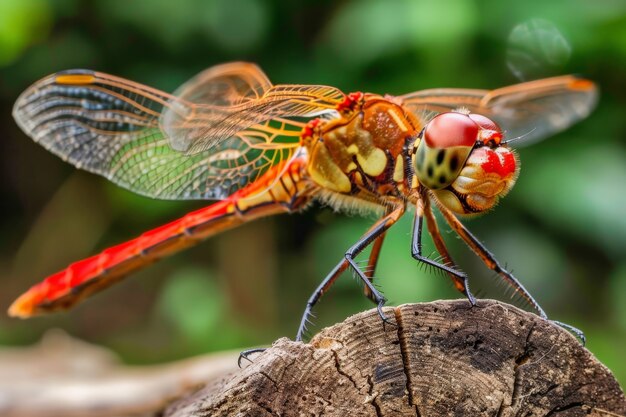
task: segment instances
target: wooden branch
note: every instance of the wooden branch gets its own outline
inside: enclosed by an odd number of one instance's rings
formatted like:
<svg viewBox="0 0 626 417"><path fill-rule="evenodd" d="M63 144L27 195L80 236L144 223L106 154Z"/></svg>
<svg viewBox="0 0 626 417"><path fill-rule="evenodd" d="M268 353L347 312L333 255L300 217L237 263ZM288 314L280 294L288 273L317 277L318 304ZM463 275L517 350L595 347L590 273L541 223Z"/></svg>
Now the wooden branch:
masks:
<svg viewBox="0 0 626 417"><path fill-rule="evenodd" d="M28 347L0 348L0 417L72 417L149 416L162 409L175 398L196 390L208 381L221 379L224 375L238 370L237 365L238 351L222 352L158 365L138 366L125 365L109 350L73 338L59 330L49 330L38 344Z"/></svg>
<svg viewBox="0 0 626 417"><path fill-rule="evenodd" d="M397 326L384 325L374 309L354 316L342 323L323 330L307 344L280 339L269 349L255 358L251 365L209 385L191 396L173 404L163 414L168 417L199 416L341 416L518 416L614 416L626 414L626 398L609 370L600 363L566 331L534 315L497 301L481 301L472 309L465 300L406 305L384 311Z"/></svg>

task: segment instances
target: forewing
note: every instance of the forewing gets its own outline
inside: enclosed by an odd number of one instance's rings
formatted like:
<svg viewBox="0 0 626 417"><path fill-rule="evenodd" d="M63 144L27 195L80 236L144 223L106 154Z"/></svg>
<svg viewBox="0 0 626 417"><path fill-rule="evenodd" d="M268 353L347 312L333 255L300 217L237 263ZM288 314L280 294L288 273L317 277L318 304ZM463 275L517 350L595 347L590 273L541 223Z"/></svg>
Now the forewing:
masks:
<svg viewBox="0 0 626 417"><path fill-rule="evenodd" d="M255 64L242 62L233 62L214 66L203 71L179 87L172 95L189 103L205 103L225 107L237 105L259 99L272 87L271 82L259 67Z"/></svg>
<svg viewBox="0 0 626 417"><path fill-rule="evenodd" d="M314 85L277 85L271 87L258 99L243 99L238 103L223 105L210 102L189 103L183 97L173 99L164 113L161 122L162 129L171 138L174 149L191 154L210 149L238 132L251 126L276 118L299 117L312 117L335 111L345 96L341 91L333 87Z"/></svg>
<svg viewBox="0 0 626 417"><path fill-rule="evenodd" d="M482 114L496 121L502 128L507 139L522 138L525 143L540 140L563 130L580 120L588 116L595 106L598 96L596 86L590 81L568 75L523 83L490 91L474 89L432 89L415 92L399 97L407 109L422 119L425 123L437 114L461 108L465 108L474 113Z"/></svg>
<svg viewBox="0 0 626 417"><path fill-rule="evenodd" d="M169 101L160 120L161 128L171 140L172 147L176 150L190 154L201 152L210 149L239 132L253 125L277 118L294 117L310 117L333 111L344 98L344 93L333 87L314 85L279 85L273 86L264 73L255 64L236 62L214 66L204 71L177 89Z"/></svg>
<svg viewBox="0 0 626 417"><path fill-rule="evenodd" d="M298 146L302 124L279 119L266 121L236 132L223 140L210 151L202 151L192 155L179 152L171 148L171 141L159 126L161 114L176 98L160 91L116 77L92 71L72 70L46 77L33 85L20 96L15 104L13 114L20 127L37 142L60 157L80 168L103 175L112 181L135 192L152 197L167 199L217 199L224 198L257 178L273 165L289 158Z"/></svg>

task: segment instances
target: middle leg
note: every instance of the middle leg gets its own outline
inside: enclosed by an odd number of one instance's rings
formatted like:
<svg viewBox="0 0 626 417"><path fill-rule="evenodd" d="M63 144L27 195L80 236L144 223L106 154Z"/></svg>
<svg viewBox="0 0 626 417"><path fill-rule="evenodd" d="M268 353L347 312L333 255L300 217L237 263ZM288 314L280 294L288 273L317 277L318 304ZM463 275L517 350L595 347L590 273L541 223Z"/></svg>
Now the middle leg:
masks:
<svg viewBox="0 0 626 417"><path fill-rule="evenodd" d="M343 258L325 278L315 290L307 302L296 337L296 341L302 340L311 311L314 306L319 300L328 290L336 280L348 267L352 268L372 295L371 299L376 303L379 314L384 321L389 322L382 310L386 300L384 296L375 288L369 278L360 268L354 259L359 254L373 242L381 236L404 214L405 206L403 202L398 202L391 211L378 221L351 247L346 252Z"/></svg>
<svg viewBox="0 0 626 417"><path fill-rule="evenodd" d="M370 253L366 269L364 273L372 283L374 281L374 277L380 253L387 232L384 232L374 240ZM365 296L373 302L376 302L371 291L368 286L364 286L364 292ZM388 215L391 211L387 210L386 215Z"/></svg>

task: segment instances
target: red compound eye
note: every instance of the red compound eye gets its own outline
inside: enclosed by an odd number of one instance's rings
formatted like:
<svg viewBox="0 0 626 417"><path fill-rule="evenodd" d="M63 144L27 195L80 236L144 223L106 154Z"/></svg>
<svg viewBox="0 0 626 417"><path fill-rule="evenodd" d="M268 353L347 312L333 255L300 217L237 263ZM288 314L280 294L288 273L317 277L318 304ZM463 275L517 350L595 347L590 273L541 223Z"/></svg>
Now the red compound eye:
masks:
<svg viewBox="0 0 626 417"><path fill-rule="evenodd" d="M480 136L480 140L487 145L499 145L502 139L503 135L501 129L495 122L488 118L482 115L478 114L469 114L469 117L479 125L482 129Z"/></svg>
<svg viewBox="0 0 626 417"><path fill-rule="evenodd" d="M444 148L456 146L473 146L476 142L480 127L478 124L467 115L460 113L450 112L438 115L426 126L424 136L427 146L431 148Z"/></svg>
<svg viewBox="0 0 626 417"><path fill-rule="evenodd" d="M501 132L501 128L492 120L482 115L473 113L468 115L471 119L477 123L481 128L494 131Z"/></svg>

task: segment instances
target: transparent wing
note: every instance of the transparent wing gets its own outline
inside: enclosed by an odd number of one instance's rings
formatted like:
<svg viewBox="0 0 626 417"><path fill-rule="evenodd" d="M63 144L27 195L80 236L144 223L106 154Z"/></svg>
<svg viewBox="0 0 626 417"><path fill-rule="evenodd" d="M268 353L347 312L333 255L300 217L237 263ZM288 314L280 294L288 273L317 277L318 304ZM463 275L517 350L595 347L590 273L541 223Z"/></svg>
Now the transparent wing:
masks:
<svg viewBox="0 0 626 417"><path fill-rule="evenodd" d="M299 137L302 127L286 120L274 119L261 124L252 126L220 142L210 150L191 154L185 154L172 149L168 140L159 129L141 139L134 141L115 155L109 164L111 175L106 176L112 181L141 194L164 199L224 199L238 190L253 182L272 167L291 158L299 145Z"/></svg>
<svg viewBox="0 0 626 417"><path fill-rule="evenodd" d="M345 96L341 91L333 87L314 85L272 85L265 75L256 65L245 63L231 63L212 67L196 76L177 90L164 111L160 121L162 129L171 139L172 148L191 154L209 149L237 132L255 124L279 117L310 117L333 111Z"/></svg>
<svg viewBox="0 0 626 417"><path fill-rule="evenodd" d="M177 89L172 95L178 99L190 103L202 103L225 107L243 104L259 99L271 88L272 84L260 68L256 64L241 62L236 62L213 66L198 74Z"/></svg>
<svg viewBox="0 0 626 417"><path fill-rule="evenodd" d="M596 87L591 81L568 75L527 82L494 90L462 89L429 89L408 94L399 97L407 109L422 119L425 123L437 114L463 107L474 113L482 114L498 122L504 131L507 138L523 137L524 144L542 139L565 129L588 115L595 106L598 94Z"/></svg>
<svg viewBox="0 0 626 417"><path fill-rule="evenodd" d="M20 127L37 142L60 157L80 168L103 175L112 181L135 192L152 197L167 199L219 199L224 198L256 179L274 165L291 157L299 145L299 137L303 124L278 118L248 126L219 141L212 149L191 154L180 153L172 148L171 140L161 128L159 123L163 109L169 109L168 104L177 100L174 96L127 80L91 71L73 70L49 76L31 86L17 100L13 113ZM251 95L252 86L263 86L263 79L247 82L248 87L232 79L233 91L240 91L227 96L236 101ZM219 93L227 90L187 92L202 97L221 97ZM222 103L230 100L224 96Z"/></svg>

